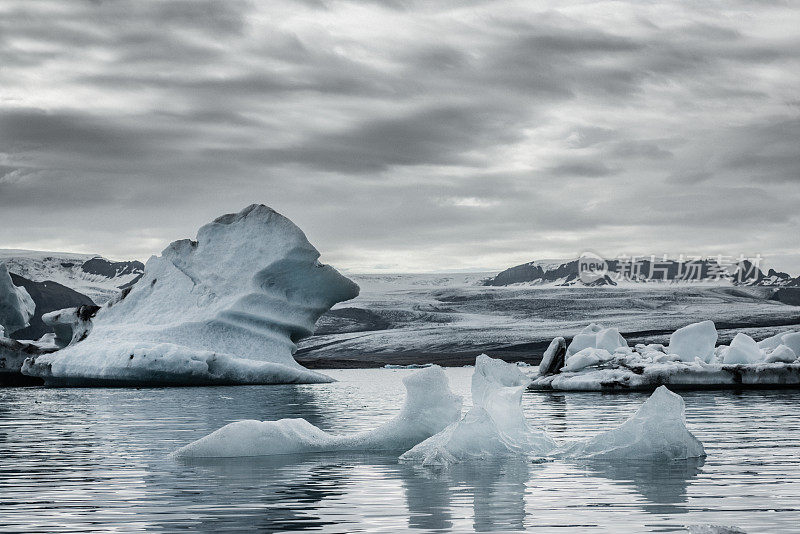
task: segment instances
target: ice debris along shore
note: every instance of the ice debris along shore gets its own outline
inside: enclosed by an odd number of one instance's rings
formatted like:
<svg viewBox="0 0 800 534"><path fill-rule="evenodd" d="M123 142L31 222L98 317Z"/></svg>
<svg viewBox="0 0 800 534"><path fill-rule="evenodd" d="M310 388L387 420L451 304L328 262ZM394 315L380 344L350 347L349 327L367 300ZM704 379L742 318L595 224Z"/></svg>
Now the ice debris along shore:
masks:
<svg viewBox="0 0 800 534"><path fill-rule="evenodd" d="M414 372L403 380L408 392L405 403L398 416L374 430L342 435L330 434L301 419L286 419L275 421L243 421L230 424L174 452L176 458L247 457L316 452L356 451L407 451L400 456L401 461L442 468L459 462L511 455L562 458L632 459L648 461L665 461L705 456L703 445L685 428L683 399L663 387L658 389L633 416L620 426L589 439L559 445L542 430L529 426L522 409L522 395L530 380L514 365L482 355L477 358L471 385L473 407L461 417L461 399L450 392L446 376L440 367L434 366Z"/></svg>
<svg viewBox="0 0 800 534"><path fill-rule="evenodd" d="M319 253L308 241L302 231L288 219L264 205L251 205L238 213L225 215L200 228L195 241L186 239L173 242L160 255L149 258L142 277L130 290L123 292L97 310L61 310L45 317L68 345L57 352L29 357L22 366L22 374L40 377L49 385L182 385L308 383L333 381L328 376L302 368L293 358L297 340L312 334L316 320L335 303L357 297L358 286L329 266L318 263Z"/></svg>
<svg viewBox="0 0 800 534"><path fill-rule="evenodd" d="M555 338L544 355L539 370L531 385L532 389L603 391L650 390L662 385L682 389L761 387L800 387L800 332L785 332L757 342L744 333L738 333L729 345L716 346L718 335L713 321L704 321L682 327L673 333L667 346L656 344L629 346L616 328L608 328L592 323L575 336L568 347L563 338Z"/></svg>
<svg viewBox="0 0 800 534"><path fill-rule="evenodd" d="M406 399L401 411L396 417L375 429L351 434L332 434L322 430L303 419L283 419L275 421L263 421L248 420L231 423L204 437L177 450L174 455L179 458L264 456L299 453L339 451L402 451L438 432L459 418L461 413L462 399L450 391L447 377L440 366L431 366L406 376L403 380L406 390Z"/></svg>

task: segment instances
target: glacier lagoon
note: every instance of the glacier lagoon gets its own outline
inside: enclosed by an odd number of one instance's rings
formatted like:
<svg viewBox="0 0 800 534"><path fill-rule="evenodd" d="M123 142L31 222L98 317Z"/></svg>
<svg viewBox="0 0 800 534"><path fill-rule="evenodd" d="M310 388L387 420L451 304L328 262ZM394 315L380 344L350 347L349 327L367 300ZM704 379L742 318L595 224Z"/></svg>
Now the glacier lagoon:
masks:
<svg viewBox="0 0 800 534"><path fill-rule="evenodd" d="M372 429L398 414L404 398L403 377L415 371L391 369L326 370L338 383L308 385L118 389L11 388L0 390L0 493L3 503L1 531L112 531L124 523L127 531L316 529L329 532L425 530L486 531L542 530L602 532L627 531L687 532L688 528L712 524L736 527L746 532L792 532L800 517L800 449L795 432L800 425L800 391L684 392L688 428L705 444L707 458L653 463L554 460L535 464L522 457L463 463L442 471L398 462L398 453L351 453L182 461L171 458L170 452L231 422L244 419L304 418L321 429L340 434ZM604 395L600 393L525 392L522 403L528 420L562 441L587 438L619 425L639 408L649 394ZM471 368L450 368L446 370L452 390L470 403Z"/></svg>

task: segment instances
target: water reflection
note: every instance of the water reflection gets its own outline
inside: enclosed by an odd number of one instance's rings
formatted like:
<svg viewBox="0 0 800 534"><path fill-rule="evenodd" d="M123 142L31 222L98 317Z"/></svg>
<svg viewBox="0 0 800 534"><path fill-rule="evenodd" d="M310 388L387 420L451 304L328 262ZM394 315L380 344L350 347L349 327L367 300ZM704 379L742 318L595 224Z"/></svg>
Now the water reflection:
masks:
<svg viewBox="0 0 800 534"><path fill-rule="evenodd" d="M527 515L525 497L531 466L526 457L512 457L468 462L456 465L444 470L434 470L420 466L400 464L400 474L406 489L407 503L411 517L408 525L413 528L438 529L450 528L452 524L449 513L451 498L471 502L473 513L473 529L477 531L497 531L524 530Z"/></svg>
<svg viewBox="0 0 800 534"><path fill-rule="evenodd" d="M338 383L312 386L217 388L172 388L135 390L14 388L0 390L0 492L3 502L1 531L36 532L228 530L266 531L312 529L327 531L517 531L538 528L616 531L680 530L687 524L723 522L750 531L795 532L799 516L800 462L796 429L800 427L799 392L685 393L688 426L706 445L709 459L658 464L593 462L532 464L521 457L468 463L441 472L396 462L399 452L367 455L337 454L180 463L167 456L172 451L234 420L302 417L331 432L349 432L377 426L398 412L404 395L400 370L337 371ZM637 409L646 395L525 395L523 401L532 423L544 425L561 439L582 439L616 426ZM471 370L448 370L454 389L468 395Z"/></svg>
<svg viewBox="0 0 800 534"><path fill-rule="evenodd" d="M589 461L578 464L594 475L613 481L616 485L631 487L637 491L646 501L643 506L645 512L657 514L672 514L685 512L688 499L687 491L693 479L702 473L702 468L705 463L704 457L666 462L628 461Z"/></svg>

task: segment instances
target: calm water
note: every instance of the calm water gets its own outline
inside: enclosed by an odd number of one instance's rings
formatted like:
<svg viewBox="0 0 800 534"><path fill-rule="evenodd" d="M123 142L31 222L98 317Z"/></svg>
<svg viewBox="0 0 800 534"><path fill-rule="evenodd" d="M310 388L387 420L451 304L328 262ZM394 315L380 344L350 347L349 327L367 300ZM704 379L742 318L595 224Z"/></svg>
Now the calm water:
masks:
<svg viewBox="0 0 800 534"><path fill-rule="evenodd" d="M736 526L748 532L798 532L800 524L800 392L685 393L689 428L706 444L707 460L655 465L564 463L533 464L521 459L458 466L444 473L396 463L396 454L311 456L180 463L167 456L174 449L235 420L303 417L328 431L345 432L371 428L395 415L405 397L400 378L413 370L331 370L339 382L330 385L155 389L68 389L12 388L0 390L0 530L25 532L122 531L211 531L317 529L334 532L423 530L490 531L685 532L688 525L717 524ZM612 427L633 413L646 395L623 395L527 393L524 399L527 416L545 425L556 439L581 438ZM467 399L471 369L449 369L450 385Z"/></svg>

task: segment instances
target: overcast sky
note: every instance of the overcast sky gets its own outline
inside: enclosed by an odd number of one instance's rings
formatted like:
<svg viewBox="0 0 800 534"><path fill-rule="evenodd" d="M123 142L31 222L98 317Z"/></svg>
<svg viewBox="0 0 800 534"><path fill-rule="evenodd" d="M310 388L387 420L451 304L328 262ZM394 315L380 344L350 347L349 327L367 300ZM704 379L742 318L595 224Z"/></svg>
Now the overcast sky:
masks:
<svg viewBox="0 0 800 534"><path fill-rule="evenodd" d="M795 1L575 2L365 1L68 1L0 1L0 247L100 253L115 258L146 258L176 239L194 236L199 225L255 202L270 205L299 225L328 262L351 271L492 270L539 258L573 257L588 249L607 256L638 253L782 255L776 266L800 269L785 257L800 253L800 8Z"/></svg>

